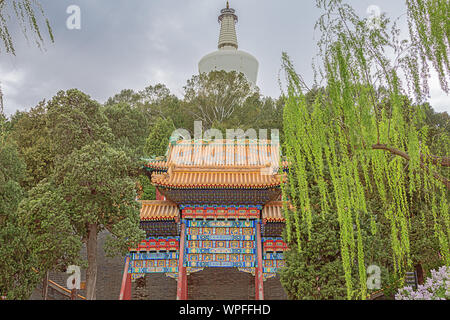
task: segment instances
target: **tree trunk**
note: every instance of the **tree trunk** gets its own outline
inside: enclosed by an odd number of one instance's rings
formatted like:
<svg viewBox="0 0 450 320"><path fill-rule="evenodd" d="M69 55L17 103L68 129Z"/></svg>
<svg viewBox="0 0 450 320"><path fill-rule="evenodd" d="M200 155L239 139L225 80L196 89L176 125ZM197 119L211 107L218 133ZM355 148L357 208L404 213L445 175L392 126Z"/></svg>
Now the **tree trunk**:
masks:
<svg viewBox="0 0 450 320"><path fill-rule="evenodd" d="M43 300L47 300L48 296L48 284L49 276L49 272L47 271L44 277L43 284L42 294Z"/></svg>
<svg viewBox="0 0 450 320"><path fill-rule="evenodd" d="M88 267L86 273L86 300L96 300L96 291L97 269L97 232L98 228L97 224L88 224L88 230L87 249Z"/></svg>
<svg viewBox="0 0 450 320"><path fill-rule="evenodd" d="M407 153L397 149L389 147L383 144L376 144L372 146L372 150L383 150L388 151L392 154L399 156L410 162L410 157ZM422 160L420 164L421 168L432 174L434 178L440 181L445 185L448 190L450 190L450 181L436 172L431 171L423 162L425 156L421 155L421 160ZM429 156L433 163L439 165L446 167L450 166L450 158L446 157L437 157L439 156Z"/></svg>
<svg viewBox="0 0 450 320"><path fill-rule="evenodd" d="M422 263L418 263L415 267L415 268L417 275L418 280L418 284L423 285L424 283L424 273L423 268L421 264Z"/></svg>

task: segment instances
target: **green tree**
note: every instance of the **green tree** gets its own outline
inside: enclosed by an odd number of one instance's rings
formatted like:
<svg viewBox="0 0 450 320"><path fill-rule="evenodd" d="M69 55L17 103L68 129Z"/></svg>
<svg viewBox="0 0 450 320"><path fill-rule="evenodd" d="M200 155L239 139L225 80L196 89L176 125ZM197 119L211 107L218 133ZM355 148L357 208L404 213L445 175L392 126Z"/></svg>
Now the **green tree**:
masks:
<svg viewBox="0 0 450 320"><path fill-rule="evenodd" d="M430 61L440 80L441 88L448 94L450 90L448 80L450 77L450 60L449 56L450 48L450 21L449 23L450 2L445 0L406 0L408 23L412 48L408 61L411 68L409 74L413 80L415 89L417 93L423 92L428 93L427 79L430 77L429 68ZM426 75L424 78L417 77L418 74ZM425 84L421 86L420 81L421 80Z"/></svg>
<svg viewBox="0 0 450 320"><path fill-rule="evenodd" d="M447 166L449 162L446 154L448 146L437 155L431 155L429 147L425 144L428 133L424 123L424 107L420 104L413 104L407 99L400 80L400 68L411 71L406 52L411 41L399 39L400 31L394 23L388 33L389 19L382 15L378 28L371 28L367 21L359 18L351 7L339 0L317 0L318 7L325 10L317 25L323 35L319 43L321 62L321 69L326 85L324 92L316 97L312 107L308 107L303 84L287 55L283 54L283 66L287 76L288 84L284 114L285 150L290 163L289 186L284 189L284 196L291 200L296 210L286 213L287 225L287 241L295 243L300 255L306 242L301 237L302 225L306 225L309 241L313 236L315 210L325 216L329 212L334 212L339 225L339 243L348 299L367 297L366 276L367 253L363 223L363 217L367 216L374 227L381 213L389 227L393 272L399 277L413 267L411 244L412 217L418 213L415 203L422 200L421 215L430 217L433 222L434 236L438 242L442 263L450 264L449 239L450 235L448 194L449 182L439 171L439 166ZM380 209L372 211L369 202L374 199L380 204ZM393 63L387 49L393 50L395 59ZM318 190L320 197L313 199L313 190ZM355 278L359 283L359 289L355 288ZM373 226L372 234L377 233Z"/></svg>
<svg viewBox="0 0 450 320"><path fill-rule="evenodd" d="M110 105L106 105L103 110L108 122L108 124L112 131L115 140L114 145L118 148L122 149L134 159L139 160L144 155L143 151L149 132L149 122L142 110L131 106L130 104L121 102L121 103Z"/></svg>
<svg viewBox="0 0 450 320"><path fill-rule="evenodd" d="M25 197L25 193L21 186L25 176L25 164L19 156L16 146L12 140L8 139L5 129L6 118L0 113L0 223L0 296L5 296L9 299L27 299L39 280L39 275L33 272L33 267L36 265L35 254L31 248L31 240L26 228L19 223L19 218L17 214L17 209L21 200Z"/></svg>
<svg viewBox="0 0 450 320"><path fill-rule="evenodd" d="M152 157L164 156L167 150L168 145L170 137L175 129L175 127L171 119L158 118L155 123L151 128L149 135L146 141L145 152L146 155Z"/></svg>
<svg viewBox="0 0 450 320"><path fill-rule="evenodd" d="M140 191L139 198L141 200L155 200L156 198L156 188L151 182L148 176L143 174L139 176L139 185L141 189Z"/></svg>
<svg viewBox="0 0 450 320"><path fill-rule="evenodd" d="M55 160L66 157L74 151L91 142L99 140L109 143L114 143L114 137L107 118L103 112L102 106L87 95L75 89L60 91L48 102L43 101L28 112L17 112L12 118L12 136L18 145L20 153L27 165L29 179L26 185L27 189L34 187L44 178L48 178L53 171Z"/></svg>
<svg viewBox="0 0 450 320"><path fill-rule="evenodd" d="M134 178L137 174L136 159L132 160L125 154L134 148L135 140L120 140L121 130L131 129L133 119L140 121L139 114L135 117L128 107L108 107L109 121L105 113L104 107L80 91L73 89L65 92L61 91L46 104L42 103L28 114L16 114L12 130L15 139L21 140L21 152L32 167L30 172L35 178L30 185L31 191L28 199L24 200L19 210L21 222L33 238L30 246L36 254L36 264L43 271L55 268L60 269L78 258L80 240L86 245L88 253L87 266L87 288L89 299L95 299L97 234L106 228L112 235L106 246L109 254L125 253L131 243L144 235L139 228L139 215ZM127 116L126 123L119 123L111 129L108 123L122 114ZM132 133L128 133L128 138L133 139ZM41 243L43 239L48 239L47 243Z"/></svg>
<svg viewBox="0 0 450 320"><path fill-rule="evenodd" d="M119 104L126 104L132 107L136 107L140 101L141 97L139 93L134 92L134 90L130 89L124 89L118 94L114 95L114 96L109 98L105 104L105 106L111 106Z"/></svg>
<svg viewBox="0 0 450 320"><path fill-rule="evenodd" d="M12 129L11 132L11 137L16 141L20 155L26 163L27 177L24 185L27 190L37 185L43 179L49 176L52 171L54 154L51 151L49 132L47 123L45 102L41 101L38 105L27 112L18 112L12 117L11 122Z"/></svg>
<svg viewBox="0 0 450 320"><path fill-rule="evenodd" d="M213 71L207 74L203 73L192 77L184 88L185 92L184 101L186 105L186 109L193 115L194 119L202 121L205 128L211 128L214 123L222 123L231 119L238 110L243 108L246 100L258 93L258 88L253 88L242 73L219 71Z"/></svg>
<svg viewBox="0 0 450 320"><path fill-rule="evenodd" d="M4 113L4 108L3 97L3 93L1 85L1 82L0 85L0 114L3 115Z"/></svg>
<svg viewBox="0 0 450 320"><path fill-rule="evenodd" d="M312 216L313 222L311 237L309 238L306 224L300 225L300 235L302 242L302 249L300 253L295 243L285 255L287 266L281 270L280 279L290 299L301 300L340 300L346 298L346 284L340 249L340 230L336 215L330 212L323 214L317 212ZM376 224L380 227L377 235L371 235L370 222L365 224L363 230L367 261L368 265L374 264L381 268L381 281L384 287L390 284L389 273L389 251L385 251L388 245L388 237L379 234L386 231L380 223ZM353 267L352 272L354 285L357 285L357 268Z"/></svg>
<svg viewBox="0 0 450 320"><path fill-rule="evenodd" d="M80 252L82 244L72 224L71 217L69 213L69 207L62 195L59 189L45 179L30 191L28 197L22 200L18 209L18 223L26 229L30 239L30 248L34 253L36 261L35 267L41 274L53 270L64 271L71 264L81 265L82 260L80 256Z"/></svg>
<svg viewBox="0 0 450 320"><path fill-rule="evenodd" d="M139 93L140 100L143 104L147 104L156 108L157 110L157 106L164 105L167 100L171 98L175 98L175 96L171 94L170 90L163 84L159 83L153 86L151 85L146 87L141 91Z"/></svg>
<svg viewBox="0 0 450 320"><path fill-rule="evenodd" d="M53 160L66 157L76 150L78 150L94 141L102 141L111 144L114 142L114 137L105 115L102 111L102 106L96 101L77 89L73 89L65 91L60 91L46 104L46 121Z"/></svg>
<svg viewBox="0 0 450 320"><path fill-rule="evenodd" d="M426 102L423 107L425 114L425 125L420 129L424 130L428 130L426 144L430 146L430 152L433 154L438 154L442 150L446 150L445 148L450 145L450 117L447 112L439 113L434 111L432 107Z"/></svg>
<svg viewBox="0 0 450 320"><path fill-rule="evenodd" d="M300 237L303 241L304 246L299 254L295 243L285 255L287 266L280 271L280 279L289 299L302 300L342 299L346 293L342 264L340 257L339 242L339 226L334 216L330 215L323 219L318 215L313 215L314 220L312 236L308 241L308 231L305 224L300 226Z"/></svg>
<svg viewBox="0 0 450 320"><path fill-rule="evenodd" d="M139 227L139 205L136 201L136 195L135 182L130 178L131 166L131 159L122 151L115 150L104 142L97 141L86 145L75 151L66 159L58 161L54 174L54 182L58 187L61 195L67 205L71 221L77 233L86 245L88 266L86 273L87 279L86 283L87 299L95 299L95 293L97 273L97 234L106 228L112 235L106 248L110 254L125 253L146 235Z"/></svg>

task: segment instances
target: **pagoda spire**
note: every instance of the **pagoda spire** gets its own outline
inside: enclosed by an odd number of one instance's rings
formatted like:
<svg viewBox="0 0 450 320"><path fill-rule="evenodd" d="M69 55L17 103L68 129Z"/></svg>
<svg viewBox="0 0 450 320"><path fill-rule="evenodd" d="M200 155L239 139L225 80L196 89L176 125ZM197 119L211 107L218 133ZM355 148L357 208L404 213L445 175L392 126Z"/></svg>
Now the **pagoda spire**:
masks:
<svg viewBox="0 0 450 320"><path fill-rule="evenodd" d="M250 54L242 50L238 50L238 44L235 26L238 20L235 10L231 8L228 1L225 8L221 10L218 19L220 26L220 33L217 50L204 56L199 62L199 74L205 73L207 74L213 71L221 71L243 73L252 85L256 85L258 72L259 64L256 58Z"/></svg>
<svg viewBox="0 0 450 320"><path fill-rule="evenodd" d="M235 15L235 10L229 7L229 3L227 0L226 8L221 10L221 14L218 19L221 26L219 40L218 45L218 49L238 49L238 45L236 32L235 25L238 20L236 13Z"/></svg>

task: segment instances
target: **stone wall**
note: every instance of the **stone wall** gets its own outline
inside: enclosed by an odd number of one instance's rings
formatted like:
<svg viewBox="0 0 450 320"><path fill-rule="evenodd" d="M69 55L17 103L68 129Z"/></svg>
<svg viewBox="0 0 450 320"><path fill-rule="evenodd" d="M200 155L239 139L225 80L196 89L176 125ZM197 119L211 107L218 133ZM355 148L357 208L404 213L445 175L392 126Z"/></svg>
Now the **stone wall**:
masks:
<svg viewBox="0 0 450 320"><path fill-rule="evenodd" d="M121 287L122 277L124 266L124 257L107 258L103 249L108 233L106 231L99 234L98 239L98 260L97 289L96 294L98 300L117 300L119 296ZM68 274L61 272L50 272L49 279L66 288L66 283L68 276ZM33 293L30 299L33 300L41 300L42 296L41 292L42 288L40 285ZM86 275L85 270L81 269L81 277L82 281L86 281ZM86 293L85 290L80 290L79 294L85 297ZM81 253L83 257L86 257L86 250L84 247ZM60 299L63 297L57 296L53 297L54 298Z"/></svg>

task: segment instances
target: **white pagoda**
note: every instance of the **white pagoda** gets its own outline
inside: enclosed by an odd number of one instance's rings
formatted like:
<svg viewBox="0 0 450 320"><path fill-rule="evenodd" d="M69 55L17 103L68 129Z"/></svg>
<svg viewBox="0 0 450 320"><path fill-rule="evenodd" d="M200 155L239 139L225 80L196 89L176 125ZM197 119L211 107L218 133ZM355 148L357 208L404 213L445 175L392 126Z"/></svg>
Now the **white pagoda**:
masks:
<svg viewBox="0 0 450 320"><path fill-rule="evenodd" d="M218 20L221 25L218 46L218 50L207 55L202 58L199 63L199 73L208 73L212 71L221 71L221 70L229 72L234 71L243 73L252 85L256 85L258 72L259 64L256 58L250 54L244 51L238 50L238 45L235 25L238 20L235 10L229 7L228 1L226 8L221 10L221 14L218 19Z"/></svg>

